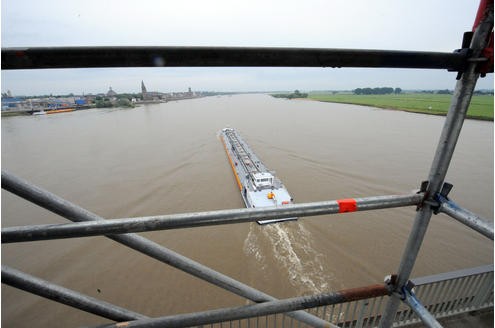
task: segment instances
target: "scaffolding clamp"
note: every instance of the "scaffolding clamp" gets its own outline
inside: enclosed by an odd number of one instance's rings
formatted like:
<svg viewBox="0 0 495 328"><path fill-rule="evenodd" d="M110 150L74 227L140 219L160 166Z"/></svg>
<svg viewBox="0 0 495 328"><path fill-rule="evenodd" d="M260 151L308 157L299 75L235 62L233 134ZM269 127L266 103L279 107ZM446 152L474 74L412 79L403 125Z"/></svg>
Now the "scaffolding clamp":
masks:
<svg viewBox="0 0 495 328"><path fill-rule="evenodd" d="M396 291L397 277L398 277L397 274L392 274L385 276L384 280L385 286L390 294L391 294Z"/></svg>
<svg viewBox="0 0 495 328"><path fill-rule="evenodd" d="M416 212L425 204L429 205L432 209L434 214L438 214L442 203L449 200L448 195L454 186L450 183L446 182L445 181L440 192L435 194L433 198L428 197L427 188L428 190L429 181L422 181L420 189L418 193L425 193L425 196L423 200L417 207Z"/></svg>
<svg viewBox="0 0 495 328"><path fill-rule="evenodd" d="M461 49L458 49L454 50L454 53L457 53L462 55L465 60L461 66L457 71L457 73L456 80L460 80L467 66L468 62L471 58L472 52L473 52L471 48L470 49L470 44L474 33L472 31L468 31L463 34ZM448 70L451 71L455 71L453 70Z"/></svg>
<svg viewBox="0 0 495 328"><path fill-rule="evenodd" d="M481 52L478 56L473 55L473 49L470 48L470 44L473 37L474 32L472 31L464 32L461 49L454 50L454 53L460 54L465 60L463 64L456 70L452 69L448 71L457 71L458 73L456 77L456 81L460 79L468 64L473 62L478 63L477 71L481 77L485 77L487 73L494 73L494 35L492 31L488 37L486 46Z"/></svg>
<svg viewBox="0 0 495 328"><path fill-rule="evenodd" d="M453 185L445 181L440 192L436 194L435 193L434 200L431 202L435 204L434 205L430 204L432 208L435 215L439 213L442 203L449 201L448 195L452 189Z"/></svg>
<svg viewBox="0 0 495 328"><path fill-rule="evenodd" d="M408 295L414 295L413 288L414 290L415 284L410 280L408 280L406 284L401 288L401 300L405 301Z"/></svg>
<svg viewBox="0 0 495 328"><path fill-rule="evenodd" d="M417 211L419 211L422 207L424 203L426 198L427 198L427 193L426 193L428 185L429 185L429 181L428 180L422 181L420 188L416 193L416 194L420 194L423 193L424 195L424 197L422 201L417 205L416 210Z"/></svg>
<svg viewBox="0 0 495 328"><path fill-rule="evenodd" d="M397 286L398 277L397 274L390 274L392 275L387 275L384 279L384 281L385 285L388 290L390 295L395 293L397 297L403 301L405 301L408 294L409 292L410 294L415 286L415 284L410 280L408 280L406 284L403 286Z"/></svg>

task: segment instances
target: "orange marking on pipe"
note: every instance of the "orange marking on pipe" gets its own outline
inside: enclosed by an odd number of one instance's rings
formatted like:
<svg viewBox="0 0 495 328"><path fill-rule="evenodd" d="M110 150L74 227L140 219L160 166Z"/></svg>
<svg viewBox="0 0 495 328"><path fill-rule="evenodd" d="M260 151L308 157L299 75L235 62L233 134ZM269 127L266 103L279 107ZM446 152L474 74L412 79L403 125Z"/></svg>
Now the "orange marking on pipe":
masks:
<svg viewBox="0 0 495 328"><path fill-rule="evenodd" d="M340 199L342 200L337 200L337 201L339 205L339 213L352 212L357 211L357 203L355 199Z"/></svg>
<svg viewBox="0 0 495 328"><path fill-rule="evenodd" d="M221 140L222 142L231 166L236 179L238 185L240 190L242 191L243 186L239 178L233 162L230 156L225 142L222 135Z"/></svg>

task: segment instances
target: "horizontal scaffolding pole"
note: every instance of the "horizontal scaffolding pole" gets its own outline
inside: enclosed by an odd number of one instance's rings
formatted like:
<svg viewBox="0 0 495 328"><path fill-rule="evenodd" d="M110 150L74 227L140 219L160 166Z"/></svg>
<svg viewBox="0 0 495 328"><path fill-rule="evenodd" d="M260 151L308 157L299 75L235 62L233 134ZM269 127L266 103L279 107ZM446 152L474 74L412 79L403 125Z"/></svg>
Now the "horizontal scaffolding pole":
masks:
<svg viewBox="0 0 495 328"><path fill-rule="evenodd" d="M467 226L480 233L488 238L492 240L494 239L494 228L493 224L473 213L468 210L461 207L454 202L443 197L442 197L441 201L441 205L439 211L444 213L448 215Z"/></svg>
<svg viewBox="0 0 495 328"><path fill-rule="evenodd" d="M106 237L135 250L139 252L212 284L223 289L250 300L254 302L263 302L277 300L273 296L269 295L210 268L160 245L141 236L133 234L127 234L125 235L107 235ZM39 206L68 219L74 222L95 221L104 221L105 219L70 202L58 196L32 184L2 169L1 178L1 184L2 188ZM329 323L304 311L298 311L285 314L312 327L317 327L328 328Z"/></svg>
<svg viewBox="0 0 495 328"><path fill-rule="evenodd" d="M299 217L341 213L353 211L362 211L418 205L423 200L423 194L411 194L407 195L393 195L319 202L286 205L277 207L223 210L145 217L118 219L99 221L63 224L33 225L29 226L2 228L2 243L7 243L80 237L150 231L184 228L204 226L252 222L260 220L276 219L290 217Z"/></svg>
<svg viewBox="0 0 495 328"><path fill-rule="evenodd" d="M1 274L1 282L8 285L37 295L81 310L87 312L107 318L116 321L120 321L142 319L149 318L140 314L88 296L33 276L7 266L2 265Z"/></svg>
<svg viewBox="0 0 495 328"><path fill-rule="evenodd" d="M461 51L451 53L418 51L376 50L340 49L322 48L284 48L262 47L28 47L24 48L2 48L1 69L8 69L89 68L104 67L356 67L446 69L452 71L462 71L467 59L466 52Z"/></svg>
<svg viewBox="0 0 495 328"><path fill-rule="evenodd" d="M369 286L315 295L298 297L233 308L227 308L195 313L178 315L119 323L102 326L107 328L114 327L165 327L169 328L197 326L227 321L245 319L253 317L263 316L291 311L311 308L354 301L388 295L388 289L382 284L378 284Z"/></svg>

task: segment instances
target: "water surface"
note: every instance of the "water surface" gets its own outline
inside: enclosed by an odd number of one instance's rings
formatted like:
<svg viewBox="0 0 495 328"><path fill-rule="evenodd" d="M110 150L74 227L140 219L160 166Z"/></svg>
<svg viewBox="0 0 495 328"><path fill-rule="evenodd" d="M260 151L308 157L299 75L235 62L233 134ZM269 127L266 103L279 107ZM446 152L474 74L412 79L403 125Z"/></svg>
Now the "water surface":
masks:
<svg viewBox="0 0 495 328"><path fill-rule="evenodd" d="M417 188L427 177L444 118L350 105L276 99L266 95L239 95L205 98L145 106L133 109L98 109L46 116L2 118L2 167L105 218L131 217L244 207L217 131L226 126L235 127L267 166L276 172L297 202L304 202L405 193ZM313 217L279 225L259 226L254 223L143 233L147 238L267 293L280 298L380 283L385 275L396 272L415 214L415 208L407 208ZM102 237L2 245L2 263L58 284L150 316L158 316L246 304L245 300ZM455 185L450 196L461 205L487 218L493 219L493 123L467 120L446 180ZM412 276L421 276L491 263L493 259L492 242L444 215L438 215L433 218ZM94 325L108 321L2 285L2 325L18 327ZM2 226L68 222L58 216L2 191Z"/></svg>

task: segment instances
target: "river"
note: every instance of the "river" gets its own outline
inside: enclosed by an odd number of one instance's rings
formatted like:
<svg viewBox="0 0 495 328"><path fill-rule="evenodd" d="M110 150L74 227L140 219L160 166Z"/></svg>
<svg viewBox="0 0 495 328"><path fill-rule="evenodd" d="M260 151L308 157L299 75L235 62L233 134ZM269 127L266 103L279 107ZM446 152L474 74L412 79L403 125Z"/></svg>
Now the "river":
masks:
<svg viewBox="0 0 495 328"><path fill-rule="evenodd" d="M406 193L417 188L427 177L444 118L351 105L277 99L260 94L203 98L143 106L132 109L97 109L45 116L2 118L2 168L106 218L132 217L244 207L235 180L217 133L223 126L235 127L261 159L284 182L296 203ZM415 215L415 207L306 218L280 225L260 226L253 223L142 233L145 237L269 294L280 298L380 283L385 276L396 271ZM246 304L245 300L103 237L2 245L2 263L80 292L150 316L159 316ZM461 205L488 219L493 219L493 122L466 120L447 178L455 186L449 196ZM493 263L493 245L491 241L440 213L433 217L413 273L420 276ZM6 327L95 325L109 321L2 285L2 324ZM68 221L2 190L2 227Z"/></svg>

